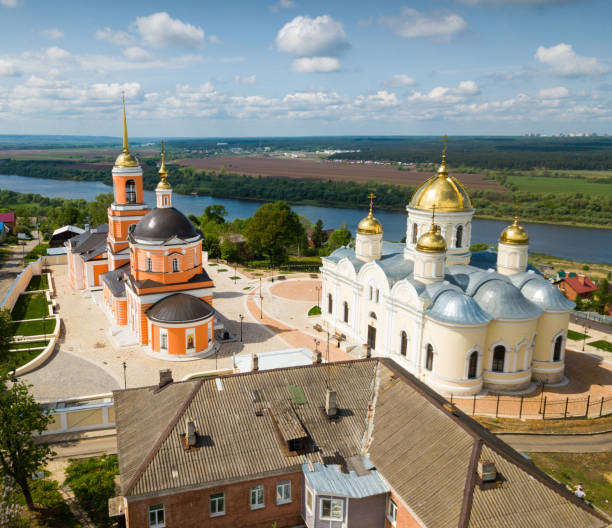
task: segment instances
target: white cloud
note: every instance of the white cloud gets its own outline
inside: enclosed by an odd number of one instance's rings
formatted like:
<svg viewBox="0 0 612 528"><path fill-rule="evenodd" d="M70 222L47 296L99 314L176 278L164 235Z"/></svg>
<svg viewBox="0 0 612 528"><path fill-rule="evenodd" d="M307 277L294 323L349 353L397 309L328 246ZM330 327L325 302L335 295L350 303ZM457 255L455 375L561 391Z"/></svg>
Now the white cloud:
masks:
<svg viewBox="0 0 612 528"><path fill-rule="evenodd" d="M177 19L173 19L165 12L159 12L151 15L137 18L133 24L145 42L153 47L159 48L180 47L194 48L203 44L205 33L203 29Z"/></svg>
<svg viewBox="0 0 612 528"><path fill-rule="evenodd" d="M405 74L397 74L392 76L391 83L394 86L410 86L416 84L416 81L411 77Z"/></svg>
<svg viewBox="0 0 612 528"><path fill-rule="evenodd" d="M281 28L276 37L276 46L278 50L299 57L328 57L339 56L350 47L347 36L341 24L328 15L324 15L314 18L303 16L298 16Z"/></svg>
<svg viewBox="0 0 612 528"><path fill-rule="evenodd" d="M451 13L437 13L427 14L408 7L402 7L400 15L391 17L382 17L378 19L379 23L387 26L400 37L407 38L432 38L436 40L447 40L451 38L455 35L466 30L468 26L466 22L459 14Z"/></svg>
<svg viewBox="0 0 612 528"><path fill-rule="evenodd" d="M128 46L134 44L136 39L128 33L123 31L115 30L109 27L107 27L102 29L96 30L95 35L96 39L103 40L116 45L121 46Z"/></svg>
<svg viewBox="0 0 612 528"><path fill-rule="evenodd" d="M355 101L355 105L360 106L367 105L371 105L378 108L391 107L399 105L399 101L395 93L384 91L379 91L374 94L370 94L366 96L360 96L356 97Z"/></svg>
<svg viewBox="0 0 612 528"><path fill-rule="evenodd" d="M243 84L252 85L256 83L256 77L255 75L245 76L236 75L235 77L234 75L234 81L238 83Z"/></svg>
<svg viewBox="0 0 612 528"><path fill-rule="evenodd" d="M571 44L561 43L557 45L547 48L543 46L539 46L534 56L538 61L551 67L552 71L557 74L565 76L575 76L598 75L610 70L600 63L597 58L578 55L573 49Z"/></svg>
<svg viewBox="0 0 612 528"><path fill-rule="evenodd" d="M131 60L138 61L147 61L152 58L151 54L147 51L140 47L135 46L131 47L122 50L122 54L126 57Z"/></svg>
<svg viewBox="0 0 612 528"><path fill-rule="evenodd" d="M456 90L457 93L463 95L475 95L480 91L476 83L472 81L461 81L458 86Z"/></svg>
<svg viewBox="0 0 612 528"><path fill-rule="evenodd" d="M471 81L461 81L456 88L437 86L427 93L415 92L407 98L409 102L427 102L439 104L450 104L462 101L467 97L481 93L475 82Z"/></svg>
<svg viewBox="0 0 612 528"><path fill-rule="evenodd" d="M48 48L44 51L44 55L47 60L54 63L59 63L72 61L73 57L71 53L64 49L57 47L53 46Z"/></svg>
<svg viewBox="0 0 612 528"><path fill-rule="evenodd" d="M270 11L274 12L278 12L282 9L292 9L297 7L296 3L292 0L280 0L280 1L276 3L269 6Z"/></svg>
<svg viewBox="0 0 612 528"><path fill-rule="evenodd" d="M17 0L0 0L0 5L4 7L13 8L18 6L19 4Z"/></svg>
<svg viewBox="0 0 612 528"><path fill-rule="evenodd" d="M61 30L57 28L50 28L52 29L47 29L42 31L41 33L45 36L51 39L56 40L60 40L64 38L64 32Z"/></svg>
<svg viewBox="0 0 612 528"><path fill-rule="evenodd" d="M555 99L567 97L569 94L567 87L557 86L559 87L555 87L547 88L539 90L538 94L540 98L547 99Z"/></svg>
<svg viewBox="0 0 612 528"><path fill-rule="evenodd" d="M336 103L341 99L336 92L331 93L323 92L297 92L295 93L286 95L283 99L284 103L294 104L302 106L305 105L320 105Z"/></svg>
<svg viewBox="0 0 612 528"><path fill-rule="evenodd" d="M317 72L326 73L337 71L341 69L338 59L334 57L303 57L294 60L292 63L292 71L299 73L313 73Z"/></svg>
<svg viewBox="0 0 612 528"><path fill-rule="evenodd" d="M19 69L12 61L5 59L0 59L0 77L3 76L9 77L10 76L17 76L21 73Z"/></svg>
<svg viewBox="0 0 612 528"><path fill-rule="evenodd" d="M141 86L137 81L132 83L122 83L124 84L114 83L109 84L103 83L97 83L90 86L87 92L88 97L95 100L103 100L108 102L119 101L124 92L127 98L135 98L141 95Z"/></svg>

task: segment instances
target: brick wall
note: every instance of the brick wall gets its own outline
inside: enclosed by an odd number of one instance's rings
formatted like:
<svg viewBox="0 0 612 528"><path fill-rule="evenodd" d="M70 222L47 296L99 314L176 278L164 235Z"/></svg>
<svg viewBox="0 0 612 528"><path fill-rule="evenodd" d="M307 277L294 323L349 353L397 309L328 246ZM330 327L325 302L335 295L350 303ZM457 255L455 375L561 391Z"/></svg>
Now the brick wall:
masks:
<svg viewBox="0 0 612 528"><path fill-rule="evenodd" d="M396 522L394 526L387 518L386 521L385 528L420 528L422 527L421 523L416 520L413 516L410 511L406 508L397 496L392 492L391 497L394 501L397 507L397 511Z"/></svg>

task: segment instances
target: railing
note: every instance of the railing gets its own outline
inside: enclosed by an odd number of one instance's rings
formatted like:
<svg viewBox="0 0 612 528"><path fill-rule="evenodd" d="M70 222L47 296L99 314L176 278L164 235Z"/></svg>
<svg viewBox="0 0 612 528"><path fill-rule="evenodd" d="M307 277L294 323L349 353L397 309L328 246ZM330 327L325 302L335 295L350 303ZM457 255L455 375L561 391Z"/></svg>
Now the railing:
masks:
<svg viewBox="0 0 612 528"><path fill-rule="evenodd" d="M612 335L612 317L606 316L591 312L570 312L570 321L573 323L587 328L597 330Z"/></svg>
<svg viewBox="0 0 612 528"><path fill-rule="evenodd" d="M590 395L578 398L561 398L542 395L535 397L493 395L481 397L455 397L451 395L450 400L454 405L467 414L510 418L547 419L592 418L606 416L612 414L612 397L594 397Z"/></svg>

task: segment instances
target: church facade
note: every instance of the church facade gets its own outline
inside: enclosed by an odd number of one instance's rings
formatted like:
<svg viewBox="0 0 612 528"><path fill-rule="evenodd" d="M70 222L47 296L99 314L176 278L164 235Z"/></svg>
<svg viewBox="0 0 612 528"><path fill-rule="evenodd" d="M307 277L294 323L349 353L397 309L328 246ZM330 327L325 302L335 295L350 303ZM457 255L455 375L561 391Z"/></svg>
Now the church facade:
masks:
<svg viewBox="0 0 612 528"><path fill-rule="evenodd" d="M366 346L374 355L390 357L442 394L473 395L484 389L514 391L527 388L532 380L553 383L561 382L564 374L565 345L570 312L574 305L527 263L529 238L517 219L500 234L497 253L486 251L471 253L470 249L473 209L469 195L460 182L448 173L445 153L438 171L418 188L407 207L406 244L383 243L383 227L372 213L372 194L370 198L370 212L358 225L354 249L348 247L340 248L322 260L322 319L329 332L344 336L346 348Z"/></svg>
<svg viewBox="0 0 612 528"><path fill-rule="evenodd" d="M105 239L95 240L98 259L105 268L96 275L96 280L78 282L74 277L87 276L80 271L87 268L87 255L78 249L87 244L77 240L69 250L68 260L71 282L76 289L102 287L105 306L117 325L125 328L152 357L169 360L187 360L206 356L214 350L214 311L212 307L213 283L205 269L206 253L202 251L202 235L187 217L172 206L172 189L167 180L168 175L162 146L160 180L156 189L156 207L150 209L144 201L143 184L143 172L138 161L129 151L125 110L124 105L123 116L123 151L117 158L112 172L114 200L108 210L108 222ZM92 237L80 235L86 241Z"/></svg>

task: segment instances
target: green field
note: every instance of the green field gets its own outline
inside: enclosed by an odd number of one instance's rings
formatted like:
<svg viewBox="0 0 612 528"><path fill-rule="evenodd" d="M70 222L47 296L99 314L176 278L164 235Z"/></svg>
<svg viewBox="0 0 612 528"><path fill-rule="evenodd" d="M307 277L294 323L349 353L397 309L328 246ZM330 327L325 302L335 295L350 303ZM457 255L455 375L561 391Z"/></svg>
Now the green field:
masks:
<svg viewBox="0 0 612 528"><path fill-rule="evenodd" d="M48 334L52 334L55 328L56 322L56 318L51 318L44 320L26 321L18 323L13 323L13 335L34 336Z"/></svg>
<svg viewBox="0 0 612 528"><path fill-rule="evenodd" d="M595 183L582 179L560 177L558 178L538 176L526 176L508 176L508 182L518 187L521 191L533 193L553 193L557 194L568 193L580 193L592 196L612 196L612 183L607 184L603 183Z"/></svg>
<svg viewBox="0 0 612 528"><path fill-rule="evenodd" d="M38 293L36 294L24 294L20 295L11 313L13 320L37 319L49 315L48 304L44 293Z"/></svg>
<svg viewBox="0 0 612 528"><path fill-rule="evenodd" d="M45 347L48 343L48 341L36 341L32 342L24 342L14 343L11 345L11 349L17 350L24 349L30 349L38 347Z"/></svg>

